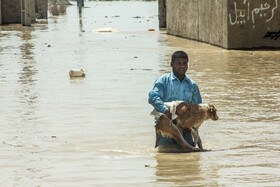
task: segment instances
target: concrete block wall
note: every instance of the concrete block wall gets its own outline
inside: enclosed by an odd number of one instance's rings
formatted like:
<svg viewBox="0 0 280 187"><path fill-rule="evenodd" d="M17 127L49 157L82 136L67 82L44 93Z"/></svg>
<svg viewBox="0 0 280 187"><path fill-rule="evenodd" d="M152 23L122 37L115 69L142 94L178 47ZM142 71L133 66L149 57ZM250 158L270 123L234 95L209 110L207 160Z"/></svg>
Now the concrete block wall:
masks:
<svg viewBox="0 0 280 187"><path fill-rule="evenodd" d="M242 47L246 48L267 47L280 47L280 0L245 0L241 1L235 0L228 0L228 11L227 15L228 21L228 48L238 48Z"/></svg>
<svg viewBox="0 0 280 187"><path fill-rule="evenodd" d="M162 28L166 28L166 0L158 0L158 9L159 23L159 27Z"/></svg>
<svg viewBox="0 0 280 187"><path fill-rule="evenodd" d="M280 0L201 0L166 0L166 23L167 33L173 35L184 37L205 42L225 48L229 49L246 48L276 47L280 47Z"/></svg>
<svg viewBox="0 0 280 187"><path fill-rule="evenodd" d="M30 16L31 22L32 23L34 23L36 19L35 6L35 0L25 0L25 6L28 13L29 14L26 16Z"/></svg>
<svg viewBox="0 0 280 187"><path fill-rule="evenodd" d="M220 46L226 46L227 44L227 37L226 16L227 2L223 0L198 0L198 15L199 13L198 22L198 40Z"/></svg>
<svg viewBox="0 0 280 187"><path fill-rule="evenodd" d="M1 0L1 9L2 23L21 23L21 1L19 0Z"/></svg>
<svg viewBox="0 0 280 187"><path fill-rule="evenodd" d="M48 1L46 0L36 0L37 10L39 20L40 19L47 19L48 15Z"/></svg>
<svg viewBox="0 0 280 187"><path fill-rule="evenodd" d="M23 24L21 25L30 25L35 22L37 16L42 19L46 19L47 17L48 5L48 1L46 0L0 0L0 24L21 23ZM24 6L21 6L23 2Z"/></svg>
<svg viewBox="0 0 280 187"><path fill-rule="evenodd" d="M2 23L2 10L1 6L2 2L1 1L3 0L0 0L0 26Z"/></svg>
<svg viewBox="0 0 280 187"><path fill-rule="evenodd" d="M166 0L166 17L167 33L173 35L185 37L193 39L198 39L199 30L198 25L199 27L199 17L198 4L198 0Z"/></svg>
<svg viewBox="0 0 280 187"><path fill-rule="evenodd" d="M35 0L21 0L21 24L25 26L31 26L31 23L35 22L36 17L35 10Z"/></svg>

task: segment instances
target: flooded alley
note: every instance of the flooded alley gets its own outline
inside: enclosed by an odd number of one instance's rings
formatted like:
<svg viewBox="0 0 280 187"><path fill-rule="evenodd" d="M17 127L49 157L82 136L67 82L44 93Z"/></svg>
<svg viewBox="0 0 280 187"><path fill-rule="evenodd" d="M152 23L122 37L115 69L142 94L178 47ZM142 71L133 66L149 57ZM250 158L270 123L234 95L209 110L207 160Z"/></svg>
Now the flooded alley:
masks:
<svg viewBox="0 0 280 187"><path fill-rule="evenodd" d="M165 30L158 30L158 1L86 1L80 17L76 4L72 1L73 6L68 6L66 15L52 16L50 13L47 23L38 23L26 28L18 24L4 25L0 26L0 84L1 88L0 99L1 103L0 116L0 180L2 186L116 186L280 186L280 50L227 50L207 44L167 35ZM175 154L159 153L154 148L155 138L154 121L150 114L152 106L148 104L148 93L157 77L171 72L170 55L177 50L187 51L190 59L187 75L197 83L204 103L213 103L217 108L220 119L216 121L207 121L200 127L200 134L205 148L213 151L197 153L179 153ZM86 75L84 78L69 78L69 69L83 69ZM119 32L92 32L101 28L114 28Z"/></svg>

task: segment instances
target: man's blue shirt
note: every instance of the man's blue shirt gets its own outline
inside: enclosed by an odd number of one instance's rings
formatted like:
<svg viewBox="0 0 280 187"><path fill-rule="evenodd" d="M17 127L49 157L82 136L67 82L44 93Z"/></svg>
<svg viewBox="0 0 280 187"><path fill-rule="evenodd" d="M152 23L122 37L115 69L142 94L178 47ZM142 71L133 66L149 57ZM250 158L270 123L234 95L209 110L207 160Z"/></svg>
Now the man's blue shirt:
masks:
<svg viewBox="0 0 280 187"><path fill-rule="evenodd" d="M155 81L153 89L149 92L149 102L154 108L160 112L165 113L168 109L164 104L164 102L181 101L183 101L194 104L198 104L202 103L202 101L199 89L197 85L194 81L187 77L186 76L182 82L173 74L175 73L171 73L160 77Z"/></svg>

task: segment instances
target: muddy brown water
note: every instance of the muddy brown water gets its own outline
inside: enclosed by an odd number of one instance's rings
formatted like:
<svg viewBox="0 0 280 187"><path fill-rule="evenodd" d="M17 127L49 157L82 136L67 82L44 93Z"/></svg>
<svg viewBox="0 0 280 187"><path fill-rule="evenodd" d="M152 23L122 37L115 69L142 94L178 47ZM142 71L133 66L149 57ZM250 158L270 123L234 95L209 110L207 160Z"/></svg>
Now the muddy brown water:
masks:
<svg viewBox="0 0 280 187"><path fill-rule="evenodd" d="M279 186L280 176L280 82L280 51L253 51L227 50L202 43L167 35L164 30L158 31L157 2L129 1L115 2L87 2L80 18L76 6L68 7L67 14L56 17L50 16L47 23L33 24L31 28L18 25L0 26L0 83L1 89L0 98L1 102L0 117L0 181L2 186ZM148 93L157 77L171 71L169 64L171 54L177 50L187 51L190 57L190 66L187 75L198 83L204 103L213 102L218 109L219 121L208 121L203 124L200 130L204 146L211 152L170 154L159 153L154 148L155 139L153 119L148 115L153 108L147 103ZM82 68L86 74L85 78L70 79L67 72L72 68ZM121 31L112 33L95 33L91 31L103 27L112 27ZM156 29L153 33L147 29Z"/></svg>

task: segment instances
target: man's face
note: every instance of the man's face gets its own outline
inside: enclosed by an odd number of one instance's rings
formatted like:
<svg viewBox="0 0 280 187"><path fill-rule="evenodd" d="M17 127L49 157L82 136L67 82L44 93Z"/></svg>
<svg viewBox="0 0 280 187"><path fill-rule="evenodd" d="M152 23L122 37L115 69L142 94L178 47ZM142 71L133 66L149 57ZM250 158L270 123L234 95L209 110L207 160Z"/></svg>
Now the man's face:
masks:
<svg viewBox="0 0 280 187"><path fill-rule="evenodd" d="M174 62L171 62L171 65L173 69L173 73L177 76L184 76L188 69L188 59L186 58L176 58Z"/></svg>

